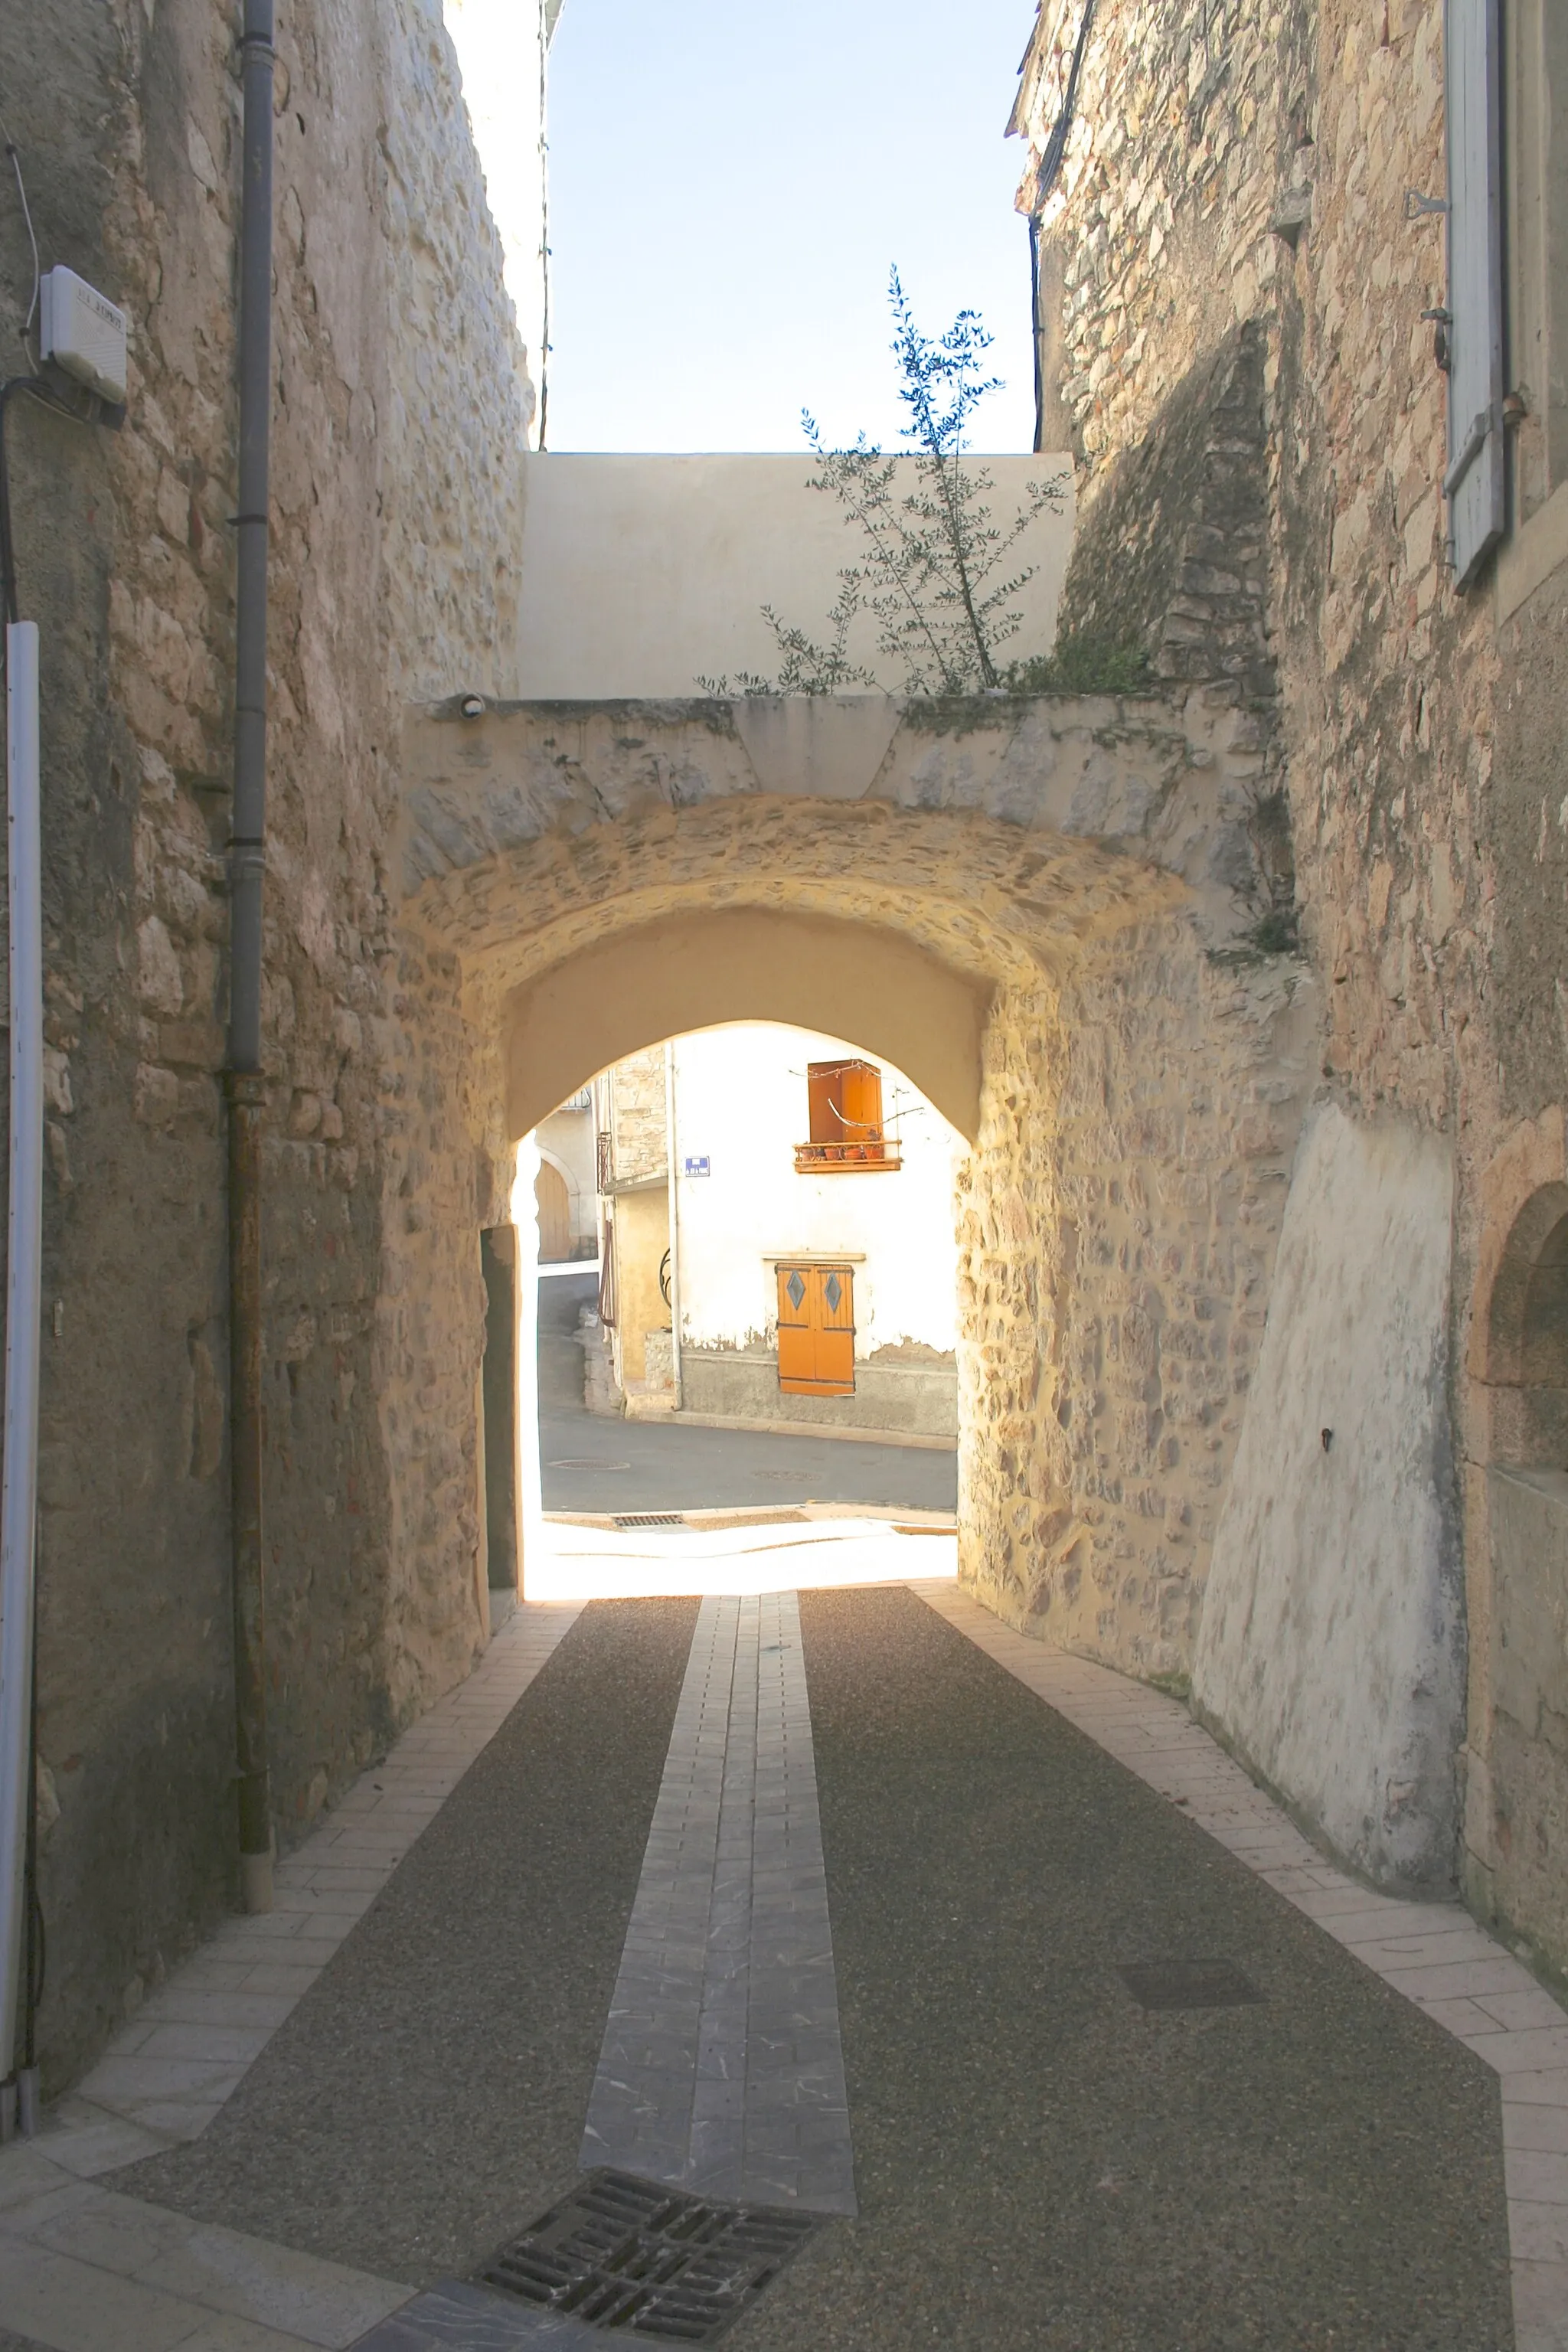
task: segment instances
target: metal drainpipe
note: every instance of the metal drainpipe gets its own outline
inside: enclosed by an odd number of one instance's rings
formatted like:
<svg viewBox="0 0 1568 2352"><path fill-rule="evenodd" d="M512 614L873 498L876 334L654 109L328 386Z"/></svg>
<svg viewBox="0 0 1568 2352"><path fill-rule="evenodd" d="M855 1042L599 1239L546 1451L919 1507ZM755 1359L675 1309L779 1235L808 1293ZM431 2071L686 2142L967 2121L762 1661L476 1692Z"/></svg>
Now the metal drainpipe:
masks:
<svg viewBox="0 0 1568 2352"><path fill-rule="evenodd" d="M261 1129L265 1095L261 1069L260 1001L265 835L274 28L273 0L244 0L241 53L244 104L238 339L239 399L235 772L230 856L230 1001L226 1087L228 1108L232 1557L238 1835L244 1908L253 1914L272 1908L272 1832L267 1734L262 1477Z"/></svg>
<svg viewBox="0 0 1568 2352"><path fill-rule="evenodd" d="M35 2126L37 2081L30 2027L28 1903L36 1769L32 1737L35 1596L35 1517L41 1295L43 1002L40 873L38 630L31 621L7 625L5 635L6 750L10 1007L10 1104L8 1251L4 1412L5 1455L0 1512L0 2142L9 2138L17 2120L29 2137Z"/></svg>

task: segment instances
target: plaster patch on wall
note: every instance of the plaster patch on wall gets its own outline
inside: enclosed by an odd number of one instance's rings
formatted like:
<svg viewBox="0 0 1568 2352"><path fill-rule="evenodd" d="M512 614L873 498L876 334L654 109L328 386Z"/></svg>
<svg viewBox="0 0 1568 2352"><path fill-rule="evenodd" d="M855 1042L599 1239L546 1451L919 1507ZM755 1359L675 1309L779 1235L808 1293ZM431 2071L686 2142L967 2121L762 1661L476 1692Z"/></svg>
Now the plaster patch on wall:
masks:
<svg viewBox="0 0 1568 2352"><path fill-rule="evenodd" d="M1196 1708L1355 1865L1381 1883L1447 1884L1453 1873L1456 1802L1452 1758L1462 1730L1464 1673L1460 1567L1446 1397L1453 1171L1450 1143L1405 1121L1360 1122L1331 1103L1315 1112L1302 1138L1282 1226L1267 1325L1229 1495L1221 1517L1196 1643L1193 1691Z"/></svg>

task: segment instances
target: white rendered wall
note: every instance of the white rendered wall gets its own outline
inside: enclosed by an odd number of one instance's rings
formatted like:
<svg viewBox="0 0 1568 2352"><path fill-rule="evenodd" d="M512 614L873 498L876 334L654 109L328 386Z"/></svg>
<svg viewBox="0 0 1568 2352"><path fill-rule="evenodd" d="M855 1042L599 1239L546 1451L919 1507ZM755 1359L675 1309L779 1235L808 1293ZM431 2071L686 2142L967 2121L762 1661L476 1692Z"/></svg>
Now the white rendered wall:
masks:
<svg viewBox="0 0 1568 2352"><path fill-rule="evenodd" d="M956 1160L967 1149L956 1132L900 1075L882 1064L885 1126L897 1111L905 1162L900 1173L812 1176L795 1173L792 1147L809 1137L805 1065L855 1055L854 1044L774 1024L735 1024L688 1034L674 1045L678 1171L688 1157L708 1157L712 1173L702 1179L678 1173L682 1342L699 1348L740 1348L773 1341L777 1279L765 1253L865 1254L853 1266L858 1359L908 1339L946 1354L956 1343L953 1181Z"/></svg>
<svg viewBox="0 0 1568 2352"><path fill-rule="evenodd" d="M532 400L544 378L544 177L543 61L547 45L543 0L443 0L443 18L458 56L464 93L493 221L502 244L504 273L533 381ZM537 410L531 407L531 441L536 437Z"/></svg>
<svg viewBox="0 0 1568 2352"><path fill-rule="evenodd" d="M1463 1598L1446 1390L1453 1173L1451 1143L1405 1119L1356 1120L1331 1102L1317 1110L1301 1139L1284 1214L1265 1331L1209 1570L1193 1668L1194 1699L1238 1751L1368 1876L1384 1885L1447 1885L1453 1872L1457 1792L1452 1760L1464 1730Z"/></svg>
<svg viewBox="0 0 1568 2352"><path fill-rule="evenodd" d="M698 676L777 673L779 652L760 611L764 603L821 644L843 567L861 561L864 542L833 496L808 488L816 461L805 455L671 456L531 455L524 466L526 501L519 613L519 695L523 698L679 698L699 693ZM1062 513L1038 515L1007 560L1008 572L1035 572L1016 600L1024 625L1000 651L1004 660L1049 652L1074 527L1070 462L1061 456L975 456L993 478L992 516L1010 520L1033 481L1062 480ZM863 614L848 646L852 659L872 669L884 691L900 691L904 680L877 652L875 625ZM912 489L914 460L900 459Z"/></svg>

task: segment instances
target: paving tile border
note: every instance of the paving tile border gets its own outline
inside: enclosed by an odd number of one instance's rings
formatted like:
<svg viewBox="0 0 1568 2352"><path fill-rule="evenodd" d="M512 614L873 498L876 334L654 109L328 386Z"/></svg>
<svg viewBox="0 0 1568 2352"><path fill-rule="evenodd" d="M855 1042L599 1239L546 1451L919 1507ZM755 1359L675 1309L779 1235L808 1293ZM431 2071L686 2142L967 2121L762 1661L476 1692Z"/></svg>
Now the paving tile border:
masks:
<svg viewBox="0 0 1568 2352"><path fill-rule="evenodd" d="M1104 1666L1023 1635L966 1594L952 1579L910 1580L910 1588L942 1619L1204 1830L1388 1984L1492 2066L1500 2075L1517 2352L1568 2352L1568 2011L1458 1902L1415 1901L1378 1894L1333 1866L1180 1702Z"/></svg>
<svg viewBox="0 0 1568 2352"><path fill-rule="evenodd" d="M232 1919L143 2003L76 2092L49 2110L39 2136L0 2148L0 2307L7 2326L58 2352L340 2352L409 2305L413 2289L100 2188L97 2177L202 2133L577 1620L582 1604L523 1604L496 1635L474 1673L411 1727L381 1763L369 1769L276 1872L273 1912Z"/></svg>

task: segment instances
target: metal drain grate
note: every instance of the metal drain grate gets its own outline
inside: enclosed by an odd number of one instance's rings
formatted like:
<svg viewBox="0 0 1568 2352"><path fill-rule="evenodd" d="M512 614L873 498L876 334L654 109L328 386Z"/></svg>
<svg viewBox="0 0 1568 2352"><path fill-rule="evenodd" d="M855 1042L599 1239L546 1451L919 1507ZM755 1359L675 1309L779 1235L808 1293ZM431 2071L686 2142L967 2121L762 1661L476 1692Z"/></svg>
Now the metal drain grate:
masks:
<svg viewBox="0 0 1568 2352"><path fill-rule="evenodd" d="M1118 1971L1139 2004L1150 2011L1261 2003L1265 1997L1232 1961L1226 1959L1168 1960L1122 1966Z"/></svg>
<svg viewBox="0 0 1568 2352"><path fill-rule="evenodd" d="M679 1512L620 1513L613 1516L613 1524L618 1528L634 1528L683 1526L685 1522L684 1515Z"/></svg>
<svg viewBox="0 0 1568 2352"><path fill-rule="evenodd" d="M478 2274L482 2284L602 2328L664 2343L706 2345L716 2342L756 2299L820 2224L820 2216L730 2204L686 2194L612 2168L595 2171Z"/></svg>

